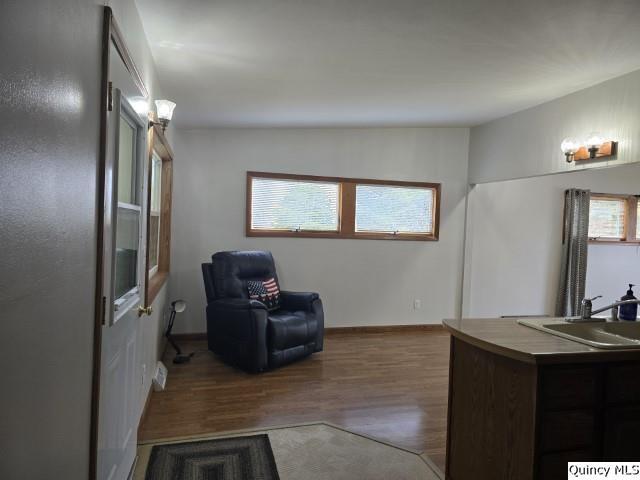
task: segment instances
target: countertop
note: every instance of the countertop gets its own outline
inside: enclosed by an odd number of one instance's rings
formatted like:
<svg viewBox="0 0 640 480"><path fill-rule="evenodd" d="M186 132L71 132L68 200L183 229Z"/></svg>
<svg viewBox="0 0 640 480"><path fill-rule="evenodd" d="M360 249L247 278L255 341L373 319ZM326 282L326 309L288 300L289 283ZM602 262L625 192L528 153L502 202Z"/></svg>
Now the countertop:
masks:
<svg viewBox="0 0 640 480"><path fill-rule="evenodd" d="M468 319L448 319L443 321L444 327L450 332L453 337L487 351L524 362L534 364L587 363L617 361L640 360L640 349L614 350L607 350L599 349L540 331L517 323L517 318L470 318Z"/></svg>

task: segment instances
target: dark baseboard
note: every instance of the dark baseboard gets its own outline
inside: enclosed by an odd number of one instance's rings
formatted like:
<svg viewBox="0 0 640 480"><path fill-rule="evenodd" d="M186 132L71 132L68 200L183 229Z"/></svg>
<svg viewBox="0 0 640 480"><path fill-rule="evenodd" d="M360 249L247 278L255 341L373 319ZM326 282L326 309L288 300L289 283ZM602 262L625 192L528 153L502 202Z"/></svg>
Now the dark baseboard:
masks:
<svg viewBox="0 0 640 480"><path fill-rule="evenodd" d="M325 333L331 335L331 334L354 333L380 333L399 332L424 331L440 332L444 330L443 324L417 324L415 325L397 325L375 326L332 327L325 327ZM177 342L192 341L207 341L207 333L184 333L182 334L176 334L172 335Z"/></svg>
<svg viewBox="0 0 640 480"><path fill-rule="evenodd" d="M364 326L342 327L325 327L325 333L328 334L356 333L390 333L420 331L424 332L428 331L433 332L440 332L445 330L442 324L417 324L415 325L397 325L375 326Z"/></svg>
<svg viewBox="0 0 640 480"><path fill-rule="evenodd" d="M183 333L181 334L174 334L170 335L178 342L183 341L200 341L207 340L207 333Z"/></svg>

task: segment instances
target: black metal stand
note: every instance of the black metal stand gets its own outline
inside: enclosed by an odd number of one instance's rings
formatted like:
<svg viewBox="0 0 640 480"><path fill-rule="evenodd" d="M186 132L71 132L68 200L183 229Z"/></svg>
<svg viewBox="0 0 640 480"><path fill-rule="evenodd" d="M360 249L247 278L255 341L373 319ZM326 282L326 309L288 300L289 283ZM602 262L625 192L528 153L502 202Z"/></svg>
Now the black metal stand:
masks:
<svg viewBox="0 0 640 480"><path fill-rule="evenodd" d="M173 307L171 313L165 336L168 341L176 351L176 355L173 360L173 364L180 364L189 362L191 358L195 352L188 354L183 354L182 351L173 338L172 339L171 333L173 326L175 320L176 312Z"/></svg>

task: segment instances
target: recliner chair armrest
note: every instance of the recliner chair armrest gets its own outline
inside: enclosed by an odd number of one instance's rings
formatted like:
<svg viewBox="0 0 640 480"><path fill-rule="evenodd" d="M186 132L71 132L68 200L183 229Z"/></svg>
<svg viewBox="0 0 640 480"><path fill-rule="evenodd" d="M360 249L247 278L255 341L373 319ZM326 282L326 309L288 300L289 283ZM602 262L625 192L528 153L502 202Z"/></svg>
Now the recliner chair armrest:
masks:
<svg viewBox="0 0 640 480"><path fill-rule="evenodd" d="M267 308L265 304L259 301L250 299L232 298L227 298L225 299L218 299L210 303L209 302L209 306L216 309L237 310L263 309L266 310Z"/></svg>
<svg viewBox="0 0 640 480"><path fill-rule="evenodd" d="M284 310L295 311L304 311L317 325L317 332L314 351L318 352L323 350L324 326L324 314L322 302L318 293L310 292L301 292L281 291L281 305Z"/></svg>
<svg viewBox="0 0 640 480"><path fill-rule="evenodd" d="M291 311L301 310L306 311L313 311L313 302L319 298L319 294L314 292L304 292L280 291L281 299L281 305L283 309Z"/></svg>

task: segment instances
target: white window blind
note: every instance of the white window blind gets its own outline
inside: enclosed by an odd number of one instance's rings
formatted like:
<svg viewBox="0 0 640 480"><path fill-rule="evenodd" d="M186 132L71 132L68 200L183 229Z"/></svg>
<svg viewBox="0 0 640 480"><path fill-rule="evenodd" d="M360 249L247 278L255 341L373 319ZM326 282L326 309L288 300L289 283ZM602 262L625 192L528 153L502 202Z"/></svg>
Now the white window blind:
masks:
<svg viewBox="0 0 640 480"><path fill-rule="evenodd" d="M426 234L433 233L434 227L434 189L428 188L371 185L356 185L356 220L355 228L356 232L379 232L419 234Z"/></svg>
<svg viewBox="0 0 640 480"><path fill-rule="evenodd" d="M624 239L625 235L626 199L592 197L590 203L589 227L588 236L591 238L601 238Z"/></svg>
<svg viewBox="0 0 640 480"><path fill-rule="evenodd" d="M310 231L339 231L339 201L340 187L339 183L312 181L259 178L253 177L252 181L251 196L251 228L257 230Z"/></svg>

